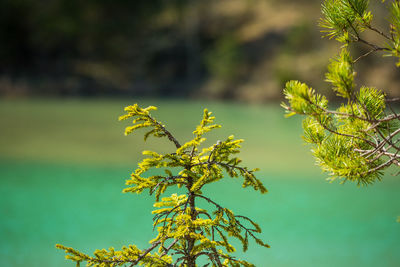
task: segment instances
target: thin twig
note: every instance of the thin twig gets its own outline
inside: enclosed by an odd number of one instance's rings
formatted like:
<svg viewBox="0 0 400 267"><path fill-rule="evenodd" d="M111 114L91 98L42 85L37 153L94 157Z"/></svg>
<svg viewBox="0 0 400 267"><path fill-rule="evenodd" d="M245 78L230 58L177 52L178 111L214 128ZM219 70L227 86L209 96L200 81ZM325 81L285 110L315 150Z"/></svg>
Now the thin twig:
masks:
<svg viewBox="0 0 400 267"><path fill-rule="evenodd" d="M400 101L400 98L393 98L389 99L385 99L386 102L396 102Z"/></svg>
<svg viewBox="0 0 400 267"><path fill-rule="evenodd" d="M380 30L374 27L365 21L362 14L357 10L351 1L347 1L353 10L354 11L355 11L362 20L364 22L364 26L365 26L369 29L379 34L385 38L389 40L394 40L392 39ZM352 25L351 22L350 24ZM354 28L353 29L354 31Z"/></svg>
<svg viewBox="0 0 400 267"><path fill-rule="evenodd" d="M164 126L152 117L149 114L148 116L150 120L152 120L153 123L159 126L166 135L168 139L174 143L176 147L176 148L180 148L181 146L177 139L167 130Z"/></svg>
<svg viewBox="0 0 400 267"><path fill-rule="evenodd" d="M150 191L150 195L152 195L157 188L163 183L168 181L172 179L186 178L188 177L180 176L171 176L169 177L164 177L163 176L164 180L162 180L156 184L156 186Z"/></svg>
<svg viewBox="0 0 400 267"><path fill-rule="evenodd" d="M165 256L168 252L173 246L174 245L178 242L178 239L175 239L164 251L161 255L160 257L161 257Z"/></svg>
<svg viewBox="0 0 400 267"><path fill-rule="evenodd" d="M162 242L158 241L154 243L153 244L153 245L149 248L143 252L143 254L138 257L139 258L135 260L129 267L132 267L139 263L140 259L141 260L149 253L161 243Z"/></svg>
<svg viewBox="0 0 400 267"><path fill-rule="evenodd" d="M379 49L373 48L375 49L372 49L364 54L358 57L357 59L353 60L353 63L355 63L359 60L365 57L366 57L372 53L378 51L382 50L380 49Z"/></svg>

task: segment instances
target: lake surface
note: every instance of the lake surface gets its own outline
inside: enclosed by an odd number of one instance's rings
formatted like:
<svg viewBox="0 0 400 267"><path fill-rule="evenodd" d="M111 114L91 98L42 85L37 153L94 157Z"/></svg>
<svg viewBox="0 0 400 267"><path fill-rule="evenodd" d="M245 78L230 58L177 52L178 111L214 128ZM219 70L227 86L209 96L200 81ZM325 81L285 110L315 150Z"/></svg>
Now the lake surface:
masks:
<svg viewBox="0 0 400 267"><path fill-rule="evenodd" d="M143 248L148 246L148 240L153 238L151 213L153 200L147 193L140 195L121 193L125 181L135 167L141 151L146 148L164 151L172 148L161 141L143 144L142 136L123 137L121 133L126 125L115 121L126 101L98 101L56 100L4 101L0 102L0 120L3 126L0 135L0 237L0 254L3 266L75 266L64 259L64 253L54 248L56 242L90 253L98 248L119 247L133 243ZM282 111L278 106L250 106L232 103L206 103L182 101L140 100L146 105L151 103L160 107L156 114L182 139L187 139L200 119L204 105L214 112L223 128L210 135L212 142L232 134L247 141L243 145L243 163L261 169L258 176L269 190L268 194L262 195L249 189L242 189L240 181L228 178L218 182L206 190L206 194L237 213L253 218L263 228L262 239L272 246L269 250L252 243L244 255L238 247L237 255L259 266L400 266L400 224L395 221L400 212L399 190L400 178L388 174L382 182L366 187L358 187L353 184L328 183L313 162L308 147L302 145L299 119L284 119Z"/></svg>

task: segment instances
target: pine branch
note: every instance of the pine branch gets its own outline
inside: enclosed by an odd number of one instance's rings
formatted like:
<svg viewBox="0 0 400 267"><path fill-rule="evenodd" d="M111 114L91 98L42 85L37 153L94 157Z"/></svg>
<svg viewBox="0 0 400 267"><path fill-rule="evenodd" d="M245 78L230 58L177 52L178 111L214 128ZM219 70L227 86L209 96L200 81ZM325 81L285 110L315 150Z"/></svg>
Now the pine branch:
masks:
<svg viewBox="0 0 400 267"><path fill-rule="evenodd" d="M164 250L164 251L161 255L160 257L162 257L166 255L169 251L178 241L178 239L176 239L165 249Z"/></svg>
<svg viewBox="0 0 400 267"><path fill-rule="evenodd" d="M374 48L369 51L363 54L354 60L353 63L356 63L357 62L361 59L366 57L372 53L379 51L382 51L383 49L378 48Z"/></svg>
<svg viewBox="0 0 400 267"><path fill-rule="evenodd" d="M176 147L176 148L180 148L181 146L177 139L160 123L152 117L149 114L149 119L151 119L153 123L159 126L166 135L168 139L174 143Z"/></svg>
<svg viewBox="0 0 400 267"><path fill-rule="evenodd" d="M156 241L153 245L143 252L144 253L140 255L129 267L132 267L139 263L143 258L155 248L161 243L160 241Z"/></svg>
<svg viewBox="0 0 400 267"><path fill-rule="evenodd" d="M181 178L186 178L188 177L180 176L171 176L169 177L165 177L165 179L157 183L155 187L150 191L150 194L151 196L160 185L169 181L169 180L173 180Z"/></svg>
<svg viewBox="0 0 400 267"><path fill-rule="evenodd" d="M393 98L389 99L385 99L386 102L399 102L400 100L400 98Z"/></svg>

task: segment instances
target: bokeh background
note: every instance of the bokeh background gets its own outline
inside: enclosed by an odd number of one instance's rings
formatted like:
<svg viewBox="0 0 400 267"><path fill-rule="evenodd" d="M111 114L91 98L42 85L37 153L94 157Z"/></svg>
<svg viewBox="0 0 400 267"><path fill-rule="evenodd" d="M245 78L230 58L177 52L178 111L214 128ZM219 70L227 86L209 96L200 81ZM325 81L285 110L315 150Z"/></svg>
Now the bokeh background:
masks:
<svg viewBox="0 0 400 267"><path fill-rule="evenodd" d="M318 22L321 1L306 0L138 0L134 1L76 0L0 0L0 248L1 266L73 266L53 245L60 243L91 253L96 248L118 247L133 243L144 249L153 236L151 214L153 199L146 194L140 195L121 194L124 182L135 168L143 150L167 151L173 148L166 140L149 139L145 144L140 133L128 137L122 136L126 123L116 121L124 106L134 103L159 106L159 110L154 113L182 142L189 139L205 108L211 110L223 127L208 136L212 142L232 134L244 140L242 158L245 165L262 169L258 175L270 192L264 196L242 187L239 180L226 179L214 185L205 192L231 209L255 219L263 228L262 238L272 246L269 250L252 244L245 255L239 249L237 255L261 266L400 266L400 225L395 221L400 212L399 192L400 182L391 169L380 183L363 188L352 184L329 183L314 162L309 149L301 140L301 118L285 118L279 103L283 100L281 90L288 79L299 79L310 84L333 101L337 101L324 80L326 65L340 47L332 40L322 39ZM398 70L390 59L378 55L366 58L357 65L357 83L383 88L390 97L400 97ZM379 17L375 24L381 25L387 16L378 0L370 4ZM365 47L355 47L355 54L366 52Z"/></svg>

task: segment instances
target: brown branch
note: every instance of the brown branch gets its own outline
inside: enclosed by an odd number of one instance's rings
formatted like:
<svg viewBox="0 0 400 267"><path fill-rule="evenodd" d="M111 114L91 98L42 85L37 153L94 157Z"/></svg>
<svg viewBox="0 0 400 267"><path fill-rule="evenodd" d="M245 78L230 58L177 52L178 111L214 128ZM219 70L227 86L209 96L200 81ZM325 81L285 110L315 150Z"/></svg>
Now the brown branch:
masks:
<svg viewBox="0 0 400 267"><path fill-rule="evenodd" d="M212 248L213 253L214 255L214 259L216 260L218 267L222 267L223 265L222 266L221 262L219 258L219 254L220 255L215 248Z"/></svg>
<svg viewBox="0 0 400 267"><path fill-rule="evenodd" d="M209 155L207 162L210 162L211 160L211 158L213 154L219 145L220 145L221 141L218 140L216 144L214 145L212 150Z"/></svg>
<svg viewBox="0 0 400 267"><path fill-rule="evenodd" d="M149 119L160 128L162 129L162 130L170 141L171 141L175 144L176 148L180 148L181 146L177 139L167 130L164 126L152 117L149 115L148 114Z"/></svg>
<svg viewBox="0 0 400 267"><path fill-rule="evenodd" d="M330 128L323 124L319 121L318 121L321 126L326 130L334 134L344 136L351 138L355 138L365 142L372 146L374 146L374 143L369 140L366 139L358 136L342 133L336 131Z"/></svg>
<svg viewBox="0 0 400 267"><path fill-rule="evenodd" d="M363 22L365 27L366 27L371 30L379 34L385 38L392 41L394 40L392 39L380 30L374 27L365 21L361 13L356 9L351 1L347 1L353 10L354 11L356 12ZM350 25L352 25L351 22ZM354 31L354 26L353 29Z"/></svg>
<svg viewBox="0 0 400 267"><path fill-rule="evenodd" d="M366 57L372 53L377 51L381 51L383 49L378 49L374 48L369 51L358 57L357 59L353 60L353 63L355 63L359 60L365 57Z"/></svg>
<svg viewBox="0 0 400 267"><path fill-rule="evenodd" d="M182 203L168 211L166 211L156 215L153 219L154 223L153 229L154 231L155 227L158 223L161 217L165 216L163 224L163 230L162 234L164 234L164 231L167 220L170 214L175 210L183 205L185 205L183 211L185 211L188 204L188 201L187 201L183 203ZM174 218L181 210L176 210L178 211L175 211L173 216L171 218L172 221Z"/></svg>
<svg viewBox="0 0 400 267"><path fill-rule="evenodd" d="M175 239L165 250L164 248L164 252L161 254L160 258L161 257L165 256L168 252L173 246L174 245L178 242L178 239Z"/></svg>
<svg viewBox="0 0 400 267"><path fill-rule="evenodd" d="M90 259L89 261L95 262L98 263L104 263L119 264L132 263L132 264L137 261L135 260L127 260L113 259L109 260L109 259L104 260L98 259ZM146 256L148 257L156 259L161 261L165 263L166 265L164 266L173 266L169 264L169 263L162 259L154 256ZM137 256L139 255L134 255ZM137 264L136 262L135 265ZM132 266L131 264L130 266Z"/></svg>
<svg viewBox="0 0 400 267"><path fill-rule="evenodd" d="M141 260L149 253L161 243L162 242L158 241L154 243L153 244L153 245L142 253L129 267L132 267L139 263L140 259Z"/></svg>
<svg viewBox="0 0 400 267"><path fill-rule="evenodd" d="M386 167L392 164L393 160L394 159L389 159L389 160L384 163L383 163L380 165L372 169L370 169L367 171L360 174L362 175L366 175L373 172L377 171Z"/></svg>
<svg viewBox="0 0 400 267"><path fill-rule="evenodd" d="M212 252L213 253L207 252L201 252L195 255L196 258L203 255L207 256L211 261L213 263L215 262L218 267L222 267L223 266L219 258L220 254L217 252L215 248L211 248Z"/></svg>
<svg viewBox="0 0 400 267"><path fill-rule="evenodd" d="M353 114L338 112L325 109L306 99L304 100L308 101L311 104L315 106L324 112L328 114L340 115L350 117L356 118L364 121L371 122L371 121L366 118L360 117ZM372 146L374 146L374 143L369 140L362 138L358 136L342 133L336 131L328 127L319 120L317 120L320 125L326 130L334 134L348 137L353 138L359 139L371 145ZM312 116L321 115L317 113L314 114L300 113L296 111L289 107L286 108L286 109L294 112L301 115L307 115ZM385 120L380 120L383 121Z"/></svg>
<svg viewBox="0 0 400 267"><path fill-rule="evenodd" d="M393 41L393 39L391 38L386 34L382 31L370 25L367 25L367 28L373 31L374 31L382 36L387 39L391 41Z"/></svg>
<svg viewBox="0 0 400 267"><path fill-rule="evenodd" d="M310 101L306 99L304 99L308 102L324 112L324 113L329 114L342 116L355 118L361 120L372 123L376 123L379 125L380 123L389 121L395 119L395 118L400 119L400 115L396 114L392 114L388 116L378 120L361 117L353 114L334 111L325 109ZM311 114L304 113L300 113L296 111L290 107L287 107L286 109L300 115L307 115L312 116L321 115L318 113L309 113ZM336 134L343 135L350 137L358 138L360 137L355 136L338 133L331 129L326 128L326 126L324 127L324 125L320 123L324 128L329 131ZM361 139L373 145L373 143L368 140L364 139ZM371 128L371 127L366 130L367 131L373 128Z"/></svg>
<svg viewBox="0 0 400 267"><path fill-rule="evenodd" d="M373 120L372 121L367 118L358 116L354 114L347 113L330 110L324 108L320 106L308 99L302 98L306 101L311 105L317 108L322 111L326 114L329 114L341 116L350 117L365 121L370 122L377 122L379 121ZM298 112L290 107L291 106L286 106L285 109L292 112L295 112L296 114L303 115L316 116L321 114L319 113L302 113ZM380 119L379 122L385 122L383 121L390 120L390 119L383 118L385 119Z"/></svg>
<svg viewBox="0 0 400 267"><path fill-rule="evenodd" d="M150 195L152 195L157 188L163 183L168 181L172 179L186 178L188 177L180 176L171 176L169 177L164 177L163 176L164 180L162 180L156 184L156 186L150 191Z"/></svg>
<svg viewBox="0 0 400 267"><path fill-rule="evenodd" d="M241 171L245 172L249 174L252 174L253 172L246 169L248 168L238 167L240 166L231 165L226 163L215 161L209 161L211 162L206 161L208 162L203 162L197 163L192 165L192 167L200 165L209 165L214 164L222 166L229 168L243 170Z"/></svg>
<svg viewBox="0 0 400 267"><path fill-rule="evenodd" d="M196 260L195 258L191 253L194 247L196 239L189 236L190 237L186 237L187 243L187 259L188 267L195 267L196 265ZM188 186L189 193L188 200L190 208L190 212L191 220L196 220L197 214L195 203L195 194L189 190L192 186L192 180L190 180ZM194 227L190 227L190 232L196 233L196 229Z"/></svg>
<svg viewBox="0 0 400 267"><path fill-rule="evenodd" d="M194 194L194 196L199 197L204 199L208 202L211 203L220 209L224 210L224 208L220 205L209 198L202 195Z"/></svg>
<svg viewBox="0 0 400 267"><path fill-rule="evenodd" d="M348 18L347 21L352 29L354 33L353 37L356 39L354 40L365 44L371 47L376 50L382 50L389 51L391 50L383 47L380 47L366 40L361 38L357 30L354 26L350 21ZM390 37L389 39L391 40Z"/></svg>
<svg viewBox="0 0 400 267"><path fill-rule="evenodd" d="M400 98L393 98L389 99L385 99L386 102L396 102L400 101Z"/></svg>
<svg viewBox="0 0 400 267"><path fill-rule="evenodd" d="M392 133L387 136L389 137L385 137L383 133L377 128L377 132L386 143L389 144L398 151L400 151L400 147L395 146L392 142L391 139L396 135L399 133L400 133L400 128L395 131Z"/></svg>

